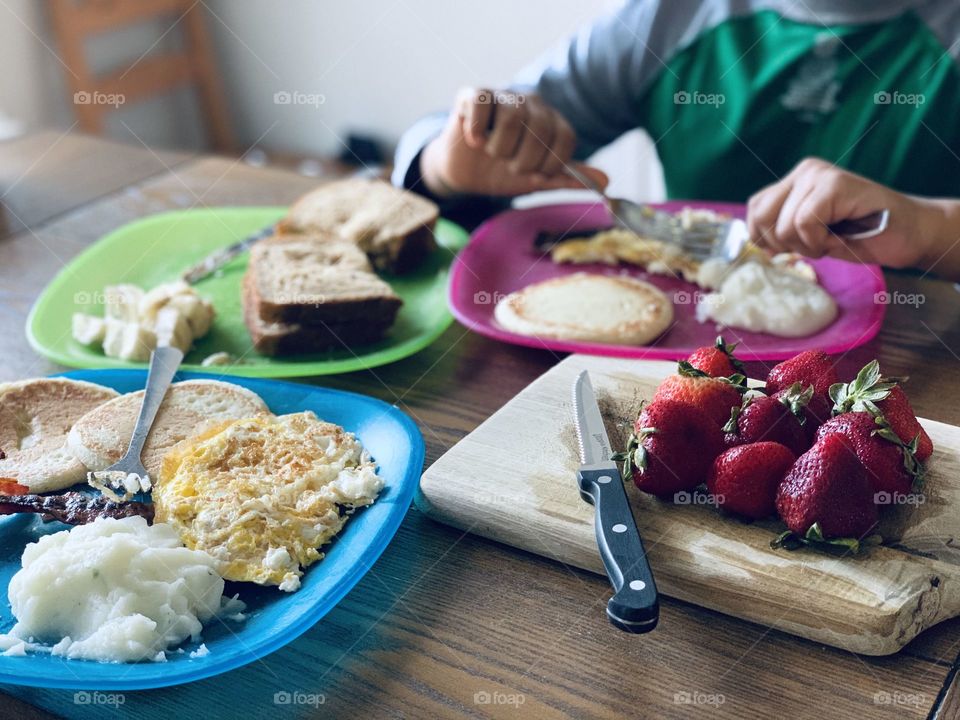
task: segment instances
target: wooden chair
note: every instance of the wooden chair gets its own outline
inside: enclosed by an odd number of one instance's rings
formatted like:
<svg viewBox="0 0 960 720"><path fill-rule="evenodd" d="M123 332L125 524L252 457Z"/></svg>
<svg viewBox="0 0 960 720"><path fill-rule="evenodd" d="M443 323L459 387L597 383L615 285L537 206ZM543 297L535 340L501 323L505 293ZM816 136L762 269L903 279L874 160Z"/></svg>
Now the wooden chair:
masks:
<svg viewBox="0 0 960 720"><path fill-rule="evenodd" d="M235 147L224 97L202 15L202 4L191 0L47 0L53 30L63 62L70 70L65 75L79 127L84 131L93 134L102 134L105 115L118 107L117 97L125 104L156 96L184 86L193 86L199 98L211 146L222 152L229 152ZM158 19L168 19L184 32L184 50L152 53L129 65L98 76L91 71L84 48L86 38L133 24Z"/></svg>

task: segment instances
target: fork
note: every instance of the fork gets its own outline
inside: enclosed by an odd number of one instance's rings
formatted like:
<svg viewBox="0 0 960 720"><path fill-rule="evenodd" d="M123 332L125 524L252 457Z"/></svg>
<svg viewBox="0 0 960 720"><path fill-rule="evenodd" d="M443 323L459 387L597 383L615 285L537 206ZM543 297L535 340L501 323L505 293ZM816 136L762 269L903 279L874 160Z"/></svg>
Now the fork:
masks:
<svg viewBox="0 0 960 720"><path fill-rule="evenodd" d="M617 225L632 231L642 237L677 245L685 252L700 261L715 258L730 262L738 258L750 239L746 223L740 219L694 220L686 224L682 216L622 198L611 197L592 179L572 166L566 166L566 172L573 178L602 197ZM865 240L876 236L885 231L889 223L889 209L883 209L860 218L838 221L827 226L830 232L847 240Z"/></svg>
<svg viewBox="0 0 960 720"><path fill-rule="evenodd" d="M138 476L141 491L149 490L149 475L142 463L141 457L144 445L166 393L184 357L183 352L177 348L170 346L156 348L152 353L146 386L140 410L127 451L120 460L104 470L92 473L93 478L109 485L113 484L110 478L116 478L118 473L123 473L127 477L132 474Z"/></svg>

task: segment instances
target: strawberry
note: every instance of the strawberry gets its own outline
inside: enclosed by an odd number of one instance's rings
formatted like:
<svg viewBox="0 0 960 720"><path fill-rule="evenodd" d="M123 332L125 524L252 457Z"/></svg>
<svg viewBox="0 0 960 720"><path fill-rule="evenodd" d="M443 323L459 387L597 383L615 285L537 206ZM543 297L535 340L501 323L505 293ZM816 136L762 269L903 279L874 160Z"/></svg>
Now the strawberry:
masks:
<svg viewBox="0 0 960 720"><path fill-rule="evenodd" d="M832 361L826 354L818 350L810 350L801 353L775 366L768 375L766 382L766 394L773 395L785 389L798 382L804 387L812 384L815 393L827 396L830 386L840 381Z"/></svg>
<svg viewBox="0 0 960 720"><path fill-rule="evenodd" d="M737 344L726 344L721 336L718 336L714 346L702 347L696 350L687 358L687 362L693 367L714 378L722 378L744 373L743 365L733 354Z"/></svg>
<svg viewBox="0 0 960 720"><path fill-rule="evenodd" d="M719 455L713 463L707 482L708 492L715 496L717 505L728 511L754 519L760 519L773 515L776 511L775 501L778 487L797 457L790 449L776 442L757 442L731 448Z"/></svg>
<svg viewBox="0 0 960 720"><path fill-rule="evenodd" d="M812 446L818 428L832 416L832 403L826 395L815 393L812 385L807 385L805 390L799 381L789 387L774 394L773 397L785 405L797 417L804 429L807 439L807 447Z"/></svg>
<svg viewBox="0 0 960 720"><path fill-rule="evenodd" d="M920 424L904 391L897 381L881 375L878 362L874 360L866 365L850 383L840 383L831 387L830 395L834 403L834 414L852 411L866 411L876 415L882 415L885 421L904 444L915 445L915 455L918 461L925 462L933 452L933 445L929 436Z"/></svg>
<svg viewBox="0 0 960 720"><path fill-rule="evenodd" d="M625 452L618 454L615 458L625 460L624 476L632 472L633 480L639 489L668 500L677 492L692 490L704 482L712 463L722 449L722 434L718 425L702 411L692 405L670 400L656 400L641 411L635 423L634 430Z"/></svg>
<svg viewBox="0 0 960 720"><path fill-rule="evenodd" d="M786 446L795 456L803 453L810 445L805 429L787 405L772 397L761 395L749 395L744 398L742 406L733 408L729 420L723 427L725 445L730 447L768 441Z"/></svg>
<svg viewBox="0 0 960 720"><path fill-rule="evenodd" d="M776 505L779 515L791 531L803 537L814 535L821 538L864 538L876 524L878 517L871 484L864 469L848 439L839 433L828 433L798 459L787 473L777 492Z"/></svg>
<svg viewBox="0 0 960 720"><path fill-rule="evenodd" d="M882 417L876 417L867 412L849 412L836 416L822 425L817 434L818 440L832 433L839 433L847 438L865 469L876 496L895 494L909 494L914 486L922 484L923 472L922 465L917 461L910 447L904 445L898 436L885 425Z"/></svg>
<svg viewBox="0 0 960 720"><path fill-rule="evenodd" d="M684 361L679 361L677 374L668 377L662 381L654 395L653 401L670 400L685 403L699 408L720 427L730 418L731 409L741 404L741 392L746 388L741 384L746 382L743 376L735 375L724 379L714 378Z"/></svg>

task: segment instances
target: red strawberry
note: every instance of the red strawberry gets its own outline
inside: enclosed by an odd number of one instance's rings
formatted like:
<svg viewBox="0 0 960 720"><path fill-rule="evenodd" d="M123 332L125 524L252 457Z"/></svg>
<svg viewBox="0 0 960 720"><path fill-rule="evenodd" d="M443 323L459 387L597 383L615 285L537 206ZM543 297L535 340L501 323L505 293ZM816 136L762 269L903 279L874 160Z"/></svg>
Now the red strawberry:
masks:
<svg viewBox="0 0 960 720"><path fill-rule="evenodd" d="M925 462L933 453L933 445L932 440L920 424L912 407L902 387L898 384L892 388L888 397L876 404L885 419L895 433L904 443L909 444L916 440L915 455L918 461Z"/></svg>
<svg viewBox="0 0 960 720"><path fill-rule="evenodd" d="M692 490L705 481L712 462L722 450L722 434L720 428L699 409L688 404L669 400L658 400L643 409L635 423L635 431L628 444L627 450L617 457L625 460L624 475L632 470L633 480L639 489L668 500L677 492Z"/></svg>
<svg viewBox="0 0 960 720"><path fill-rule="evenodd" d="M923 462L929 458L933 451L933 445L929 436L920 424L905 393L898 383L881 375L878 362L874 360L866 365L850 383L840 384L831 389L830 396L834 402L834 414L852 411L866 411L876 415L882 415L888 425L905 445L911 445L915 442L914 453L918 461Z"/></svg>
<svg viewBox="0 0 960 720"><path fill-rule="evenodd" d="M837 432L847 438L865 469L876 495L887 494L910 494L915 483L922 483L922 466L917 462L910 449L902 444L899 438L884 425L883 421L866 412L850 412L836 416L822 425L817 434L818 441L827 435Z"/></svg>
<svg viewBox="0 0 960 720"><path fill-rule="evenodd" d="M729 420L732 408L740 405L742 387L722 379L712 378L683 360L678 365L678 372L662 381L653 397L653 401L670 400L685 403L699 408L720 427Z"/></svg>
<svg viewBox="0 0 960 720"><path fill-rule="evenodd" d="M787 405L774 398L763 395L746 396L741 407L733 409L729 420L723 428L725 432L724 440L727 447L731 447L768 441L784 445L796 456L805 452L812 443L808 442L807 434L800 422Z"/></svg>
<svg viewBox="0 0 960 720"><path fill-rule="evenodd" d="M873 490L864 468L846 437L838 433L829 433L823 437L809 450L798 458L786 475L777 492L776 505L779 514L790 530L804 537L816 523L823 538L863 538L876 524L878 517L877 509L873 499Z"/></svg>
<svg viewBox="0 0 960 720"><path fill-rule="evenodd" d="M760 519L773 515L776 511L775 501L778 487L797 457L790 449L776 442L757 442L728 449L717 457L713 464L707 482L708 492L716 497L717 505L728 511L755 519Z"/></svg>
<svg viewBox="0 0 960 720"><path fill-rule="evenodd" d="M827 396L815 393L811 384L804 389L798 381L786 389L779 391L772 396L788 407L793 414L800 420L807 437L807 448L813 444L817 429L826 421L830 419L832 412L832 403Z"/></svg>
<svg viewBox="0 0 960 720"><path fill-rule="evenodd" d="M770 372L766 381L766 394L773 395L785 389L798 382L804 387L812 384L815 393L827 396L830 386L840 381L830 358L820 350L810 350L799 354L775 366Z"/></svg>
<svg viewBox="0 0 960 720"><path fill-rule="evenodd" d="M744 374L744 369L742 364L733 354L736 344L727 345L721 336L718 336L714 346L698 348L687 358L687 362L693 367L710 376L716 378L729 377L736 374Z"/></svg>

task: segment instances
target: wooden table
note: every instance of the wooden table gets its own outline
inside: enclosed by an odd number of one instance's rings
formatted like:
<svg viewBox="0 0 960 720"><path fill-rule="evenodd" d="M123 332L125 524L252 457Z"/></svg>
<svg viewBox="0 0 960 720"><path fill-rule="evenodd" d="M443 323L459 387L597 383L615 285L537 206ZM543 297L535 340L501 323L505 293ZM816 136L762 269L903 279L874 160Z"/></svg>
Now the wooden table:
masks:
<svg viewBox="0 0 960 720"><path fill-rule="evenodd" d="M411 509L398 535L372 570L332 613L287 648L229 674L187 686L124 694L121 714L139 717L262 717L275 713L274 692L302 692L324 703L284 708L303 716L324 712L336 717L469 717L814 718L951 718L960 716L956 674L960 644L960 622L948 622L922 635L897 656L871 659L817 644L665 598L659 628L649 636L629 636L610 627L602 610L610 589L605 579L436 524ZM79 137L41 134L0 145L0 194L13 185L7 227L0 239L0 382L61 370L31 352L22 333L26 314L41 289L72 256L109 231L139 217L170 208L287 203L317 182L282 171L251 168L233 160L153 152ZM318 384L361 392L397 404L417 421L426 439L428 465L557 360L551 353L494 343L454 325L433 346L406 360L371 371L313 380ZM853 369L875 355L889 374L913 374L909 392L920 415L960 424L960 299L951 284L904 273L887 277L892 291L923 296L923 305L893 304L878 338L843 361ZM77 716L93 710L75 703L73 693L6 687L0 710L9 717Z"/></svg>

